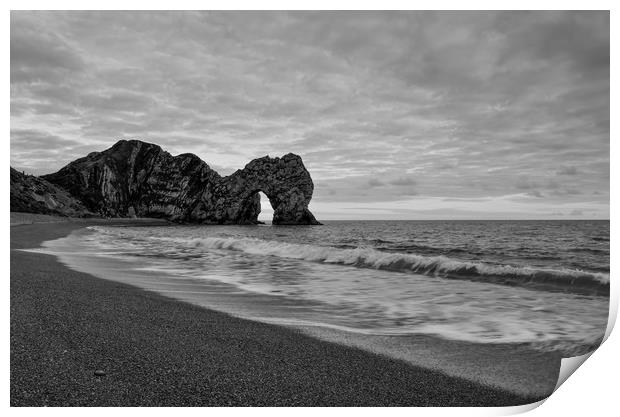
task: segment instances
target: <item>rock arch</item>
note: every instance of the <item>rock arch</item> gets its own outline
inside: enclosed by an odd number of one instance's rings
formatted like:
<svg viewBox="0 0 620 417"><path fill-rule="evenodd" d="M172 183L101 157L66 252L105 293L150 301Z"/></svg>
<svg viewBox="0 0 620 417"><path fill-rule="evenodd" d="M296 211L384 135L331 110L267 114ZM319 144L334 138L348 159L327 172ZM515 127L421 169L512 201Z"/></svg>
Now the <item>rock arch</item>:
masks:
<svg viewBox="0 0 620 417"><path fill-rule="evenodd" d="M122 140L103 152L94 152L69 164L56 173L47 175L42 178L66 190L92 212L108 216L121 216L158 217L180 222L216 224L257 224L260 210L260 190L268 197L274 210L273 224L290 225L309 225L320 224L308 209L314 187L312 180L300 156L290 153L280 158L265 157L253 160L242 169L226 177L222 177L194 154L171 155L156 145L135 140Z"/></svg>
<svg viewBox="0 0 620 417"><path fill-rule="evenodd" d="M265 157L253 160L242 169L225 178L221 181L228 197L220 203L228 205L231 222L240 224L249 223L257 223L260 210L260 199L259 192L263 192L269 200L274 211L273 224L287 225L294 224L320 224L308 209L308 205L312 196L314 187L312 180L301 159L298 155L290 153L280 158Z"/></svg>

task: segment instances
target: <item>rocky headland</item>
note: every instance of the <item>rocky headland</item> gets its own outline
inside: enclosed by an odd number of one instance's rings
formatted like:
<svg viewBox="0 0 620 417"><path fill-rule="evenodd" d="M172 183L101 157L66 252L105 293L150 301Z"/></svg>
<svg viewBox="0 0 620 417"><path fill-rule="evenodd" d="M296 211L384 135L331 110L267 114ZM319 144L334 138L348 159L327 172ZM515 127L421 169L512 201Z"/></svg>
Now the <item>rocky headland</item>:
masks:
<svg viewBox="0 0 620 417"><path fill-rule="evenodd" d="M10 167L10 212L34 213L45 215L57 215L69 217L89 217L96 215L86 208L84 204L65 190L47 181L32 175L27 175Z"/></svg>
<svg viewBox="0 0 620 417"><path fill-rule="evenodd" d="M157 145L136 140L122 140L103 152L95 152L74 161L55 173L38 177L23 175L11 168L11 211L20 211L71 216L138 217L161 218L177 222L216 224L257 224L260 211L259 190L267 196L274 210L273 224L290 225L320 225L308 208L315 186L299 155L290 153L280 158L263 157L252 161L229 176L222 177L206 163L194 154L172 155Z"/></svg>

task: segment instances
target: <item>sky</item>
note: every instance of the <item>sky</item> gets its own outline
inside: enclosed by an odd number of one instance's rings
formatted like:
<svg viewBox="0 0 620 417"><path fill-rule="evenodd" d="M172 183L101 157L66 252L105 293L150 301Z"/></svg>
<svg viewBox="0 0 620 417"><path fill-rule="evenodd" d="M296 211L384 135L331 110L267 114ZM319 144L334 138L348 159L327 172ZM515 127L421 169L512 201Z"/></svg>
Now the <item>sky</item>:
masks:
<svg viewBox="0 0 620 417"><path fill-rule="evenodd" d="M172 154L193 152L225 176L257 157L299 153L316 187L310 208L318 219L609 219L610 179L610 24L608 12L473 12L103 12L47 12L11 11L11 166L36 175L54 172L76 158L111 147L118 139L138 139L157 144ZM262 219L273 211L264 197Z"/></svg>

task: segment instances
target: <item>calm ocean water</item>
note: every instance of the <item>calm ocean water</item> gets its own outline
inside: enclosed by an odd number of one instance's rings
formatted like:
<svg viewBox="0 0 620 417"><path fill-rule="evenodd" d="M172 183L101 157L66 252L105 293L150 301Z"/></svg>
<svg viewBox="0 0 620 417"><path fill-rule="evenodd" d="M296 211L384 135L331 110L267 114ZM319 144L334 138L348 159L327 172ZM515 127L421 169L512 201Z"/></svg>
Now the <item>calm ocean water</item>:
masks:
<svg viewBox="0 0 620 417"><path fill-rule="evenodd" d="M227 226L89 227L62 239L45 243L46 250L59 256L62 261L77 269L126 282L243 317L280 324L321 326L374 335L428 334L450 339L483 343L525 343L544 351L558 350L568 356L584 353L600 343L606 328L608 312L610 250L609 221L335 221L321 226Z"/></svg>

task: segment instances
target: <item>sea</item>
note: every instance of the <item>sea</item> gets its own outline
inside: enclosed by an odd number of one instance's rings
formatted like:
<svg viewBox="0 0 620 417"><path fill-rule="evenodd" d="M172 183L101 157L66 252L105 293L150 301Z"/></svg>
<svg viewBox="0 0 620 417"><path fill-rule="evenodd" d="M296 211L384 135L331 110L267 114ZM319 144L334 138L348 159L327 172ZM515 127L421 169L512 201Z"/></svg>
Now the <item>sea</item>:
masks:
<svg viewBox="0 0 620 417"><path fill-rule="evenodd" d="M359 335L382 336L426 335L449 340L487 344L517 343L543 352L557 352L567 357L583 354L596 348L602 341L609 316L610 236L609 221L327 221L321 226L286 226L264 225L246 226L182 225L160 226L93 226L78 230L66 237L44 243L42 251L53 254L70 267L108 279L113 279L243 318L294 327L331 329Z"/></svg>

